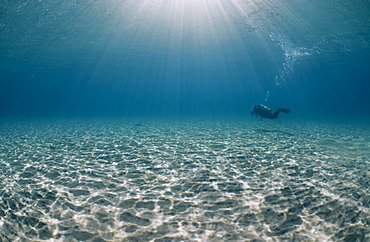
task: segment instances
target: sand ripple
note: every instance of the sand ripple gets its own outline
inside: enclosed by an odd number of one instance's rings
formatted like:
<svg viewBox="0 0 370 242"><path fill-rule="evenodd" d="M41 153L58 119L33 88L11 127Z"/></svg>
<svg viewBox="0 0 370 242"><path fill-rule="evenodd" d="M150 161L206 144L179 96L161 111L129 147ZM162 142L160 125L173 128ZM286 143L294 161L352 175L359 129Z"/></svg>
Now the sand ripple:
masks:
<svg viewBox="0 0 370 242"><path fill-rule="evenodd" d="M306 241L370 241L370 171L370 132L368 126L344 124L310 124L269 122L233 123L202 122L166 123L139 123L111 121L59 122L4 122L0 124L0 241L135 241L283 241L287 240Z"/></svg>

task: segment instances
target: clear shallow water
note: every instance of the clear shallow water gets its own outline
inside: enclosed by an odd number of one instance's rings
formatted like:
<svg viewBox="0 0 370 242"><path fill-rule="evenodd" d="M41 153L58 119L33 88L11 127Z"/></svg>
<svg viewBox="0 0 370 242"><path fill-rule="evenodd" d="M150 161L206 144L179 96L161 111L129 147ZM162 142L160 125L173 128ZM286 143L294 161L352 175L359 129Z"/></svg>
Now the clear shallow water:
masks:
<svg viewBox="0 0 370 242"><path fill-rule="evenodd" d="M369 241L369 146L370 6L368 0L189 0L85 0L66 1L44 0L2 0L0 4L0 241L279 241ZM292 112L275 120L260 121L249 114L250 108L259 102L275 110L280 107L290 108ZM173 122L169 120L243 120L224 122ZM141 118L147 122L113 121L112 116L129 120ZM366 124L353 123L350 119L362 119ZM86 117L97 120L71 121Z"/></svg>
<svg viewBox="0 0 370 242"><path fill-rule="evenodd" d="M259 121L247 122L126 122L102 120L88 121L2 122L0 132L0 235L1 241L119 241L278 241L368 241L370 232L370 178L369 163L370 137L368 125L360 124L280 122Z"/></svg>
<svg viewBox="0 0 370 242"><path fill-rule="evenodd" d="M361 117L369 119L369 110L370 70L370 5L368 0L336 0L330 1L312 0L308 3L304 0L175 0L171 1L159 0L117 0L65 1L43 0L37 1L15 0L0 2L0 117L101 117L177 117L184 118L204 116L245 118L252 105L262 103L272 108L289 107L299 116L307 115L313 118L328 116Z"/></svg>

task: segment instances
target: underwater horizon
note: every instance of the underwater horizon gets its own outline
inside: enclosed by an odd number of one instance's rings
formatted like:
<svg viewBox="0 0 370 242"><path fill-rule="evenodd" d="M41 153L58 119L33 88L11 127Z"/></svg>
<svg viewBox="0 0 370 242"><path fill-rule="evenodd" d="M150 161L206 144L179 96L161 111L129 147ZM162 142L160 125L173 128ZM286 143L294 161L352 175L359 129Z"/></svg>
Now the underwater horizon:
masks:
<svg viewBox="0 0 370 242"><path fill-rule="evenodd" d="M370 2L365 0L97 0L2 0L0 8L0 242L27 241L87 241L91 242L140 241L164 242L173 241L370 241ZM252 107L260 104L272 109L271 114L262 106Z"/></svg>

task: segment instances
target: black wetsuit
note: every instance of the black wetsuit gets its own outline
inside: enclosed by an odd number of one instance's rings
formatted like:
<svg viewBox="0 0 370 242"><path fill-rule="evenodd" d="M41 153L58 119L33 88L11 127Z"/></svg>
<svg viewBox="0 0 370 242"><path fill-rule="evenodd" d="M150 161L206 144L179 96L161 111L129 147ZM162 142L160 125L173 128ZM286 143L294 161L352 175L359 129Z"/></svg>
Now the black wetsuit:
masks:
<svg viewBox="0 0 370 242"><path fill-rule="evenodd" d="M255 114L257 118L259 116L260 116L262 122L262 118L275 119L277 118L280 113L280 112L287 113L287 114L290 113L290 109L284 108L279 108L276 112L272 113L272 110L269 108L263 105L259 104L260 105L255 105L253 106L251 111L251 115Z"/></svg>

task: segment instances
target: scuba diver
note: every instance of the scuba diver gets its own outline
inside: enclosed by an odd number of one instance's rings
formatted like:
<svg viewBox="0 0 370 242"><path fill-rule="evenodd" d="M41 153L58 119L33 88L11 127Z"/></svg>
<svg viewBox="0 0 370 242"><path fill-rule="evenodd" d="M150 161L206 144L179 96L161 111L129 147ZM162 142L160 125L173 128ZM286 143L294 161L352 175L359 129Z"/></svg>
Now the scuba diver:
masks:
<svg viewBox="0 0 370 242"><path fill-rule="evenodd" d="M290 113L291 110L286 108L279 108L276 112L272 113L272 110L266 106L260 104L258 105L254 105L251 110L251 115L255 114L257 118L259 114L260 117L262 122L262 118L275 119L277 118L280 112L286 113L286 114Z"/></svg>

